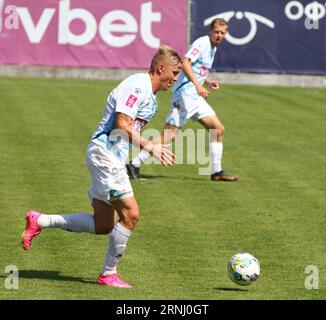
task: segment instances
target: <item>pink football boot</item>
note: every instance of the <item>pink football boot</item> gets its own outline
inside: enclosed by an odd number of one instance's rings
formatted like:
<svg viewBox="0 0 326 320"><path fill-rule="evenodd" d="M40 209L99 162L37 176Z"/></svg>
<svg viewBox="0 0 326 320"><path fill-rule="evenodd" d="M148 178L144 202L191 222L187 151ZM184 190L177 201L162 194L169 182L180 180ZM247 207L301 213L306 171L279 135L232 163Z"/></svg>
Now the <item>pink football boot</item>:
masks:
<svg viewBox="0 0 326 320"><path fill-rule="evenodd" d="M117 274L105 275L100 274L97 280L97 283L100 285L106 285L112 287L131 288L132 288L132 286L124 282L119 278Z"/></svg>
<svg viewBox="0 0 326 320"><path fill-rule="evenodd" d="M31 211L27 212L25 217L26 221L26 225L25 230L22 235L22 243L24 250L28 251L30 247L32 239L36 236L41 232L41 228L39 226L37 222L37 220L41 214L35 211Z"/></svg>

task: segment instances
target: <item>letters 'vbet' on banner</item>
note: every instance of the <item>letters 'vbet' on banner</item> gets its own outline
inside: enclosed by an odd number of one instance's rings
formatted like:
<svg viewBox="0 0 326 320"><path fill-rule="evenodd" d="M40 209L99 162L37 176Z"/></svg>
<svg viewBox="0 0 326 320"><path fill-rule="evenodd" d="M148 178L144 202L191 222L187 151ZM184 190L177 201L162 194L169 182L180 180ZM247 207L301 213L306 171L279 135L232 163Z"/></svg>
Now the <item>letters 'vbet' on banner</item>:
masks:
<svg viewBox="0 0 326 320"><path fill-rule="evenodd" d="M89 67L126 68L147 69L154 53L161 44L167 44L177 49L182 55L186 52L188 27L192 29L190 43L197 38L207 34L207 28L211 20L216 17L222 17L231 23L226 39L219 49L213 68L218 71L245 72L263 72L305 74L326 74L326 48L325 44L326 26L326 6L323 0L282 0L278 1L264 0L192 0L191 15L189 20L188 0L166 1L156 0L108 1L64 0L0 0L0 64Z"/></svg>
<svg viewBox="0 0 326 320"><path fill-rule="evenodd" d="M144 0L126 1L112 0L108 1L60 0L56 1L50 0L35 1L31 0L0 0L0 64L40 65L53 66L72 66L126 68L148 68L153 54L161 44L167 44L182 52L186 51L188 0L168 1L164 2L156 0L148 1ZM171 30L179 30L176 37L171 37Z"/></svg>

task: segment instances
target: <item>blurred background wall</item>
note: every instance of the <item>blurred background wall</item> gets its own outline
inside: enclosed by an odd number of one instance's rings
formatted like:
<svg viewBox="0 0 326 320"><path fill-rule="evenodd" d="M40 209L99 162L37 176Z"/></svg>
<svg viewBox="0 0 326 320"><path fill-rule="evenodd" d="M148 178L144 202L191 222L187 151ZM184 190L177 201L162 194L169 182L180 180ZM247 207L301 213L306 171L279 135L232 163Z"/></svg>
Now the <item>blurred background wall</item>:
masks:
<svg viewBox="0 0 326 320"><path fill-rule="evenodd" d="M283 84L326 86L326 9L325 2L305 0L296 1L282 0L179 0L153 1L139 0L128 1L112 0L105 1L75 0L0 0L0 75L15 76L73 77L90 78L120 78L139 69L144 70L148 69L152 56L161 44L167 44L177 49L181 54L185 54L189 44L197 38L206 34L210 21L216 17L222 17L230 22L229 32L223 44L219 47L213 68L217 74L211 75L227 82L241 83Z"/></svg>

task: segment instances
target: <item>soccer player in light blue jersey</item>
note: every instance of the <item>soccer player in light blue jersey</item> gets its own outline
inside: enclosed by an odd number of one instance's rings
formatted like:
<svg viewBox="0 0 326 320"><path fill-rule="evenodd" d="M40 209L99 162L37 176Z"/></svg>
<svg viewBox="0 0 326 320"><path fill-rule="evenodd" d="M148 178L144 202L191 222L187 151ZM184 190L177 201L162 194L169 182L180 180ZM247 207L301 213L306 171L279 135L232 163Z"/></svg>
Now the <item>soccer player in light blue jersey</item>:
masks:
<svg viewBox="0 0 326 320"><path fill-rule="evenodd" d="M209 92L204 86L205 83L210 89L215 90L219 89L219 82L208 80L208 71L212 67L217 48L223 41L228 29L228 23L222 19L214 19L211 23L209 28L208 35L199 38L192 44L183 61L181 74L173 88L173 95L171 101L171 108L166 120L164 133L159 137L155 139L156 143L169 142L174 139L178 131L190 118L199 121L206 129L210 130L210 141L209 145L210 155L211 181L238 181L238 176L231 175L222 170L223 137L224 131L224 126L217 116L215 112L206 100L208 96ZM140 178L140 167L145 161L151 157L149 153L143 150L126 166L130 177L136 178Z"/></svg>
<svg viewBox="0 0 326 320"><path fill-rule="evenodd" d="M153 58L149 72L132 75L123 81L112 91L108 97L103 116L88 145L86 159L88 168L92 178L92 184L89 190L89 195L94 211L94 215L83 213L56 215L42 214L33 210L26 213L26 227L22 237L23 249L29 250L32 239L36 236L45 228L59 228L74 232L86 232L94 234L110 234L109 246L102 270L97 279L97 284L115 287L132 288L129 284L120 279L117 274L117 265L125 251L128 240L138 221L140 213L125 166L130 143L144 149L161 162L165 166L173 165L175 161L175 155L168 150L168 145L160 144L153 144L141 136L140 131L153 117L157 111L157 104L156 95L158 91L168 90L176 81L181 68L181 58L175 50L167 46L162 46ZM115 219L117 213L119 221Z"/></svg>

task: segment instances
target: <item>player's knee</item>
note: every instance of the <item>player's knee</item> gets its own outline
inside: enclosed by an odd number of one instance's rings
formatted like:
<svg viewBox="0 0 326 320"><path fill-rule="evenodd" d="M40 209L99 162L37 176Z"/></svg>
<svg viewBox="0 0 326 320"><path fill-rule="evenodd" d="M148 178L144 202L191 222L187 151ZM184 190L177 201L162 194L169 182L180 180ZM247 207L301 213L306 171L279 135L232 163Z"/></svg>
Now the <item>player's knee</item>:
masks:
<svg viewBox="0 0 326 320"><path fill-rule="evenodd" d="M178 128L174 126L166 124L163 134L161 136L161 143L166 144L167 144L174 140L178 132Z"/></svg>
<svg viewBox="0 0 326 320"><path fill-rule="evenodd" d="M138 222L140 217L140 213L137 207L136 209L131 209L124 212L123 217L123 221L127 228L131 230L133 230L136 226Z"/></svg>
<svg viewBox="0 0 326 320"><path fill-rule="evenodd" d="M225 128L222 124L218 127L217 132L218 136L223 136L225 132Z"/></svg>
<svg viewBox="0 0 326 320"><path fill-rule="evenodd" d="M95 223L95 233L98 235L104 235L108 234L112 231L113 227L114 226L108 226L96 225Z"/></svg>
<svg viewBox="0 0 326 320"><path fill-rule="evenodd" d="M211 142L218 141L222 141L223 136L225 132L225 129L223 125L221 124L217 126L213 129L210 129L210 140Z"/></svg>

